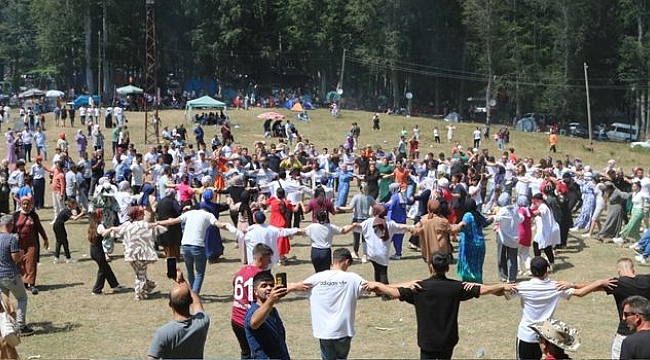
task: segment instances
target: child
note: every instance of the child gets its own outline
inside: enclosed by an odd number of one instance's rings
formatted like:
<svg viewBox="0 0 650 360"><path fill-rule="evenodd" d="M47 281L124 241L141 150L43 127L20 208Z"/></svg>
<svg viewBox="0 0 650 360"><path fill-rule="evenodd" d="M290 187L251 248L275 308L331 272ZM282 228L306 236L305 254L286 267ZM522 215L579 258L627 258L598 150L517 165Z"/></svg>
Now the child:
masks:
<svg viewBox="0 0 650 360"><path fill-rule="evenodd" d="M433 133L434 137L434 141L439 144L440 142L440 138L439 131L437 127L434 127Z"/></svg>
<svg viewBox="0 0 650 360"><path fill-rule="evenodd" d="M419 141L420 132L419 125L416 124L413 130L413 136L415 140Z"/></svg>
<svg viewBox="0 0 650 360"><path fill-rule="evenodd" d="M59 258L61 246L63 246L65 257L66 255L66 263L74 263L77 261L71 257L69 249L68 236L65 227L65 223L70 219L77 220L85 214L85 209L80 209L75 199L71 198L66 202L66 206L57 216L53 225L53 230L55 234L56 240L55 254L53 262L55 263L59 263Z"/></svg>

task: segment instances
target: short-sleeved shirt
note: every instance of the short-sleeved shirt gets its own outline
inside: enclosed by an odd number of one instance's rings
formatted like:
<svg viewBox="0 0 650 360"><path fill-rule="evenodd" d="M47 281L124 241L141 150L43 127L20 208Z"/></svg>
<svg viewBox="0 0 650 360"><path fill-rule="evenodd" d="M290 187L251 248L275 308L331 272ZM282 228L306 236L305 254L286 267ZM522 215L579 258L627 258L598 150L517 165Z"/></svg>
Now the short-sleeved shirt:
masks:
<svg viewBox="0 0 650 360"><path fill-rule="evenodd" d="M623 340L621 347L620 360L634 359L650 359L650 330L641 330L629 336Z"/></svg>
<svg viewBox="0 0 650 360"><path fill-rule="evenodd" d="M435 275L419 283L422 288L416 291L405 288L399 288L400 300L415 305L417 323L418 345L422 350L431 351L442 349L452 349L458 342L458 315L461 302L480 297L480 286L475 286L468 290L464 289L462 282L446 278L444 275Z"/></svg>
<svg viewBox="0 0 650 360"><path fill-rule="evenodd" d="M192 210L184 213L179 217L185 226L181 243L183 245L189 245L203 247L205 246L204 239L207 228L217 222L216 216L204 210Z"/></svg>
<svg viewBox="0 0 650 360"><path fill-rule="evenodd" d="M65 206L63 210L62 209L56 217L53 226L54 229L63 229L64 227L65 222L67 222L71 217L73 215L71 210L66 206Z"/></svg>
<svg viewBox="0 0 650 360"><path fill-rule="evenodd" d="M204 356L204 349L210 323L210 319L203 311L199 311L188 319L180 321L174 320L164 325L156 330L148 351L148 355L155 358L178 359L202 359Z"/></svg>
<svg viewBox="0 0 650 360"><path fill-rule="evenodd" d="M357 274L340 270L327 270L315 274L306 279L303 283L310 285L309 296L313 334L316 339L332 340L355 336L354 324L357 300L362 295L362 287L368 282Z"/></svg>
<svg viewBox="0 0 650 360"><path fill-rule="evenodd" d="M262 270L256 266L250 265L245 265L238 271L233 280L233 300L231 321L243 328L246 314L252 303L256 302L253 284L253 277Z"/></svg>
<svg viewBox="0 0 650 360"><path fill-rule="evenodd" d="M272 309L264 323L258 329L252 329L250 325L252 316L261 306L255 302L251 306L246 315L244 328L251 352L251 357L255 359L277 359L286 360L290 359L286 342L286 331L282 321L276 308Z"/></svg>
<svg viewBox="0 0 650 360"><path fill-rule="evenodd" d="M0 278L4 279L9 278L15 278L15 276L19 274L19 270L17 265L14 261L11 255L20 251L18 239L18 235L16 234L0 233Z"/></svg>
<svg viewBox="0 0 650 360"><path fill-rule="evenodd" d="M74 197L76 196L75 185L77 184L76 175L73 171L67 171L65 175L65 187L66 195L69 197Z"/></svg>
<svg viewBox="0 0 650 360"><path fill-rule="evenodd" d="M519 283L517 287L517 292L511 296L513 298L517 297L521 298L522 308L522 317L518 329L518 338L524 342L533 343L538 343L538 336L536 332L529 327L535 323L540 322L552 317L561 297L567 299L573 294L574 289L569 289L558 291L555 283L547 279L543 280L534 277L533 279Z"/></svg>
<svg viewBox="0 0 650 360"><path fill-rule="evenodd" d="M308 206L312 213L312 222L317 223L318 221L317 217L318 213L324 210L328 212L328 222L329 220L329 213L334 213L335 209L334 206L330 200L324 199L323 204L319 204L318 199L313 199L309 201Z"/></svg>
<svg viewBox="0 0 650 360"><path fill-rule="evenodd" d="M636 295L642 296L650 300L650 275L635 275L634 277L622 276L618 278L618 286L611 290L606 289L607 295L613 295L615 300L618 313L619 325L617 331L617 333L624 336L630 335L634 332L629 329L625 320L619 320L623 318L623 306L622 304L625 299L631 296Z"/></svg>
<svg viewBox="0 0 650 360"><path fill-rule="evenodd" d="M370 216L370 207L376 203L374 198L370 196L362 194L356 194L352 199L350 203L350 207L353 208L353 216L357 221L362 220L368 219Z"/></svg>
<svg viewBox="0 0 650 360"><path fill-rule="evenodd" d="M342 228L336 225L328 223L324 224L314 223L305 228L305 232L311 240L311 246L314 248L323 249L327 249L331 248L334 236L340 234L342 230Z"/></svg>

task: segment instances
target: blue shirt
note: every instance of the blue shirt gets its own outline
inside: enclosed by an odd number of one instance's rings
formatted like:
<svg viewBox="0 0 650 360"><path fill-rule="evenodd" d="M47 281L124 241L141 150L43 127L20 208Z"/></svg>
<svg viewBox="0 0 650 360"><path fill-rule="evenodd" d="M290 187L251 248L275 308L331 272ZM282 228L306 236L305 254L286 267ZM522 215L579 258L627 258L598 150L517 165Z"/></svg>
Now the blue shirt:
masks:
<svg viewBox="0 0 650 360"><path fill-rule="evenodd" d="M13 279L19 274L19 270L17 265L12 258L11 254L15 253L20 251L17 234L12 234L2 233L0 236L0 278L4 279L9 278Z"/></svg>
<svg viewBox="0 0 650 360"><path fill-rule="evenodd" d="M277 310L273 308L264 323L257 329L251 329L250 324L253 313L260 307L255 301L251 305L245 316L244 325L246 335L251 351L251 357L255 359L276 359L289 360L290 358L286 342L286 332L282 321Z"/></svg>

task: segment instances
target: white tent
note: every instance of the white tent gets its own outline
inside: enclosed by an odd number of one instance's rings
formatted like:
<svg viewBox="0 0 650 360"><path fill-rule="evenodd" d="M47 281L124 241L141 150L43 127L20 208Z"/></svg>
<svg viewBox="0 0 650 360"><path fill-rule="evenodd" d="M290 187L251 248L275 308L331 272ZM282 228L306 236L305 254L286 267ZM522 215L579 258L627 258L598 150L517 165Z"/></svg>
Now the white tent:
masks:
<svg viewBox="0 0 650 360"><path fill-rule="evenodd" d="M121 87L116 89L116 93L123 96L133 94L141 94L143 93L143 89L137 87L132 85L126 85L128 86Z"/></svg>
<svg viewBox="0 0 650 360"><path fill-rule="evenodd" d="M211 97L207 95L190 101L186 102L186 109L185 113L186 119L191 119L191 114L192 110L196 108L203 109L219 109L226 110L226 104Z"/></svg>

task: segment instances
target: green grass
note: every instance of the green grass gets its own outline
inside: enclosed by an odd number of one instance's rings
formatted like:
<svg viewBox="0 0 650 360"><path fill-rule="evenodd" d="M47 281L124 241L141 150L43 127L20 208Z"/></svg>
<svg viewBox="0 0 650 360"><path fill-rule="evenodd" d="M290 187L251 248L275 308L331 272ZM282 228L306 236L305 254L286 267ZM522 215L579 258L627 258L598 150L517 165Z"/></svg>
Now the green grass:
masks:
<svg viewBox="0 0 650 360"><path fill-rule="evenodd" d="M85 235L87 220L67 224L73 256L81 261L75 264L52 264L51 254L43 253L37 281L42 291L38 296L29 295L28 320L37 331L36 335L24 339L18 350L23 357L40 355L44 358L143 358L154 330L171 319L171 311L167 305L166 294L172 285L165 275L165 262L161 261L149 267L149 277L158 282L162 294L156 298L139 302L133 301L133 292L103 296L90 296L97 266L88 257L88 245ZM384 302L372 295L359 301L356 323L357 332L349 355L353 358L412 358L418 356L414 310L410 305L396 301ZM460 314L460 341L455 352L455 358L474 358L478 349L484 349L486 358L512 358L515 354L515 339L521 310L519 303L491 296L463 303ZM372 113L345 111L340 119L332 119L325 110L311 111L311 123L296 123L300 133L318 146L332 147L343 143L351 122L357 121L362 129L360 143L389 147L396 146L402 125L410 131L416 123L421 127L421 152L450 152L451 144L433 145L432 128L437 125L445 142L444 121L381 115L381 131L371 131ZM208 358L238 358L238 344L230 328L231 280L239 265L234 243L229 240L223 262L208 266L202 293L206 309L212 320L205 352ZM600 292L585 298L561 302L555 316L582 330L582 345L575 358L607 358L618 321L613 299ZM615 263L619 256L632 256L629 250L572 236L568 249L560 253L556 261L557 270L551 278L581 282L616 275ZM289 351L294 358L319 358L318 342L312 337L308 301L301 295L290 295L277 306L287 329ZM640 161L639 153L630 151L628 144L596 143L595 153L588 153L581 149L586 140L561 137L556 157L563 159L565 155L581 158L596 169L602 169L609 158L614 158L627 172ZM230 111L231 120L240 127L233 131L238 144L252 147L253 141L264 140L262 133L262 121L256 118L263 108L249 111ZM418 254L405 250L404 260L390 262L389 279L396 282L427 277L428 272ZM548 155L548 135L521 133L512 131L511 145L519 156L531 156L536 159ZM313 273L309 260L309 239L297 236L292 242L292 254L300 260L300 264L284 267L290 282L303 280ZM487 283L497 282L494 235L492 228L485 230L488 245L483 277ZM131 136L142 150L144 117L142 113L128 113ZM134 276L130 267L119 257L111 265L121 283L132 288ZM472 142L473 124L457 124L455 138L468 148ZM165 127L180 123L184 120L182 111L163 111L161 117ZM372 265L359 263L349 269L372 280ZM52 116L48 114L47 122L51 150L58 133L63 129L52 126ZM54 237L50 224L51 209L39 212L53 245ZM335 237L335 246L351 247L352 235ZM350 215L337 215L332 220L339 225L350 223ZM491 141L484 146L496 153L496 144ZM206 127L206 139L211 138L215 130ZM52 205L48 189L45 204ZM232 240L232 235L222 232L225 238ZM649 268L641 267L639 272L647 273ZM74 130L67 128L69 139ZM116 252L121 255L121 248L117 244ZM294 114L279 110L292 118ZM455 278L455 267L449 274ZM71 143L71 150L76 151L76 145Z"/></svg>

